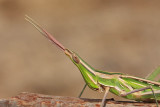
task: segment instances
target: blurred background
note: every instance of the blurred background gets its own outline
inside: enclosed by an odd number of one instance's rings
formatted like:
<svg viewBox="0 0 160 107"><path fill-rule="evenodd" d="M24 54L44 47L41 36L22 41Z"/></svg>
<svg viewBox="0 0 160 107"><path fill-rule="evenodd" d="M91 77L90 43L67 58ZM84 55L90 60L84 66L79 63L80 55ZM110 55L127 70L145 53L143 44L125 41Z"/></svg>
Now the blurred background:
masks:
<svg viewBox="0 0 160 107"><path fill-rule="evenodd" d="M105 70L112 72L119 72L140 77L144 77L156 68L160 63L160 1L158 0L153 1L147 0L129 0L131 1L123 0L82 0L33 0L0 0L0 98L7 98L16 95L21 92L30 92L60 96L68 96L77 97L84 85L84 81L79 71L71 61L64 54L61 50L54 46L45 38L32 26L26 21L24 19L25 14L26 14L33 18L49 32L53 35L68 48L76 52L87 62L96 69ZM82 96L86 98L102 98L104 93L95 92L88 88L87 88ZM113 97L117 100L125 100L110 94L107 98Z"/></svg>

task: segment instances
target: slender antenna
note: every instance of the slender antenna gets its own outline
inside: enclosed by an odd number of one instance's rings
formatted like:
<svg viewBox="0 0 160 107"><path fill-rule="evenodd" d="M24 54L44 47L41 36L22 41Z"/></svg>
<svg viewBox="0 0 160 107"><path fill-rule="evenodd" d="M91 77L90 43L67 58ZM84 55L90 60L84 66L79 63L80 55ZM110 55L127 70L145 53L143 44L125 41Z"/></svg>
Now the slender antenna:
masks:
<svg viewBox="0 0 160 107"><path fill-rule="evenodd" d="M65 50L65 47L58 41L49 33L43 28L39 25L31 18L29 16L25 15L25 19L30 23L43 35L47 38L53 43L55 44L63 50Z"/></svg>

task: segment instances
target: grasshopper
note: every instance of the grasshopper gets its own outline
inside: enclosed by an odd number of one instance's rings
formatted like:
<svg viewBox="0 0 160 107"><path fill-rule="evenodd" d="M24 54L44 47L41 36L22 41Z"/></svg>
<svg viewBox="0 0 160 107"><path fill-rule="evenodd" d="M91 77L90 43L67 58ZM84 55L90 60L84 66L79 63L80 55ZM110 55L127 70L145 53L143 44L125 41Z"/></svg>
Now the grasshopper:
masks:
<svg viewBox="0 0 160 107"><path fill-rule="evenodd" d="M43 28L39 25L32 19L28 16L26 16L25 19L30 22L33 26L37 28L39 32L47 38L54 44L60 48L70 59L78 68L81 73L84 80L86 84L81 92L79 97L81 96L87 85L90 89L101 92L105 92L104 96L102 100L101 107L104 107L107 94L109 91L114 94L121 97L128 99L137 101L150 102L156 102L157 107L158 107L158 102L160 102L160 84L158 81L154 81L154 79L160 72L160 67L153 72L144 79L145 78L141 78L120 73L105 72L103 71L97 70L92 67L87 63L76 53L66 48L49 33Z"/></svg>

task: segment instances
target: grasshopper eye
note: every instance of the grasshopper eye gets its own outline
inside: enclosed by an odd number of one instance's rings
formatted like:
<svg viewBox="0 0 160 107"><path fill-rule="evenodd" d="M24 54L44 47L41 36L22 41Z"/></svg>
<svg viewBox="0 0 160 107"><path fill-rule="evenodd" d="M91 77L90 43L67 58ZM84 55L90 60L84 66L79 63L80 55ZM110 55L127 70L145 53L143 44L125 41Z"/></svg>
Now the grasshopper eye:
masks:
<svg viewBox="0 0 160 107"><path fill-rule="evenodd" d="M75 62L78 63L81 61L79 59L74 53L72 57Z"/></svg>

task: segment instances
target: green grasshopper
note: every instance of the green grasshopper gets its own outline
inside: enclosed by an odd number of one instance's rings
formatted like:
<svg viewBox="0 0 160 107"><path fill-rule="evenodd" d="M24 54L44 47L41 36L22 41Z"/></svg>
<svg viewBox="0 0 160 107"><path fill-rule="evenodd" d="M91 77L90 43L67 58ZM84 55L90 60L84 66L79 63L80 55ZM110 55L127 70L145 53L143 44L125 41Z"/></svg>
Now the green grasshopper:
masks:
<svg viewBox="0 0 160 107"><path fill-rule="evenodd" d="M87 85L90 89L101 92L106 91L102 100L101 107L105 106L105 101L107 94L109 91L114 94L121 97L128 99L137 101L150 102L156 102L157 106L158 107L158 102L160 102L160 83L153 80L160 72L160 68L157 69L153 72L147 77L145 79L128 75L126 75L122 73L118 73L106 72L98 70L95 69L88 64L76 53L66 48L59 42L50 34L44 29L40 26L32 19L30 17L26 16L25 19L28 21L35 27L40 31L40 33L50 40L52 43L56 44L59 48L63 50L64 52L78 68L80 71L86 83L80 95L81 96L83 92Z"/></svg>

